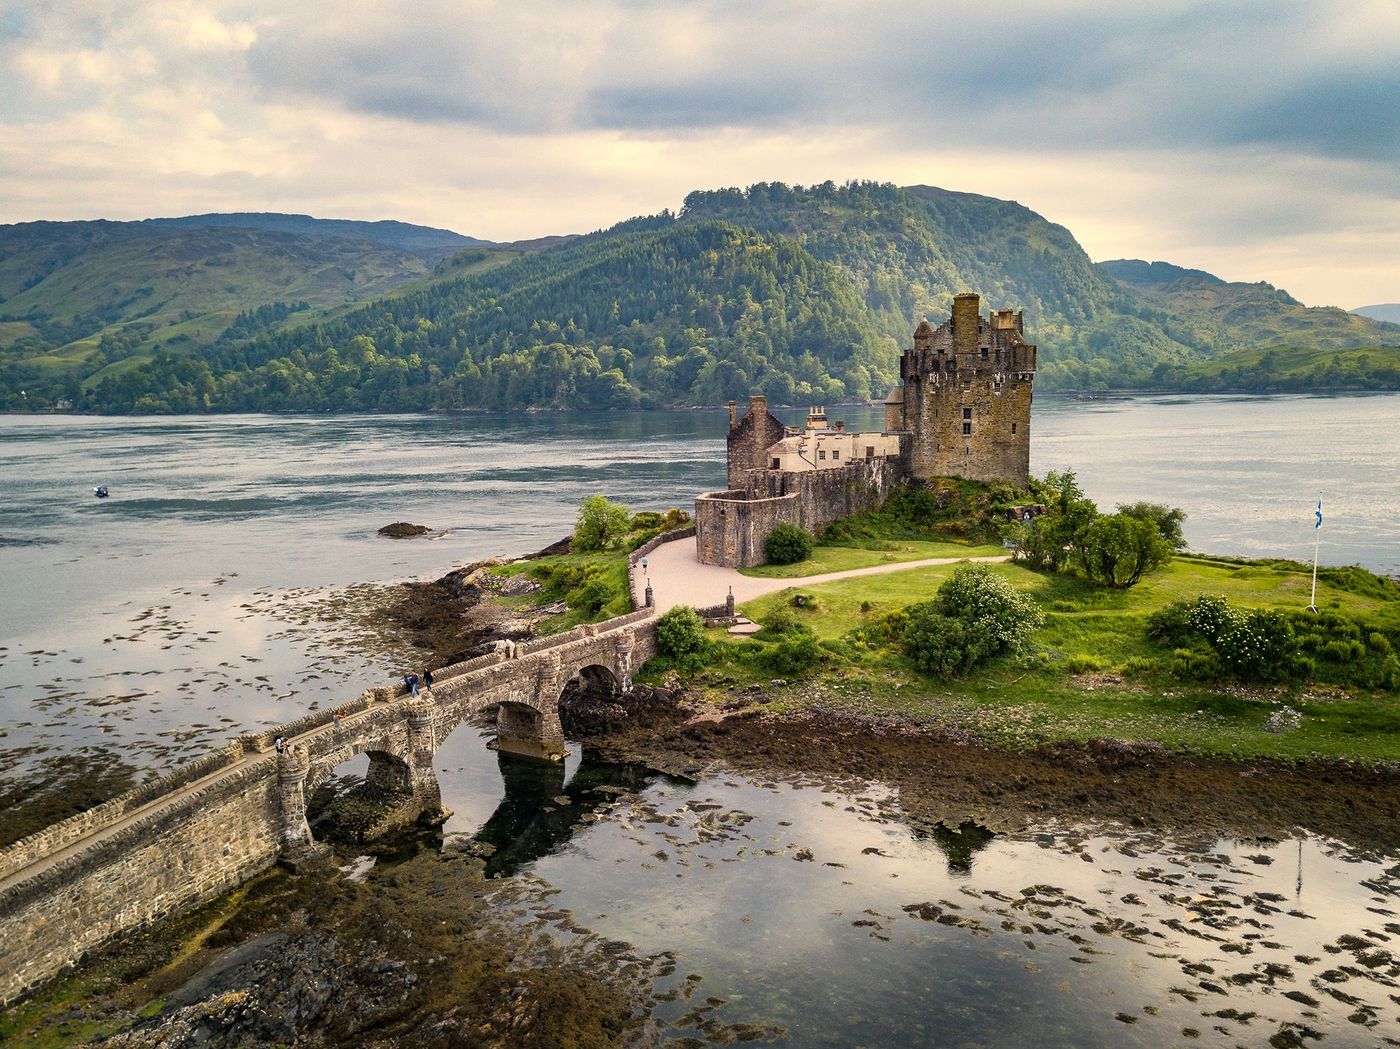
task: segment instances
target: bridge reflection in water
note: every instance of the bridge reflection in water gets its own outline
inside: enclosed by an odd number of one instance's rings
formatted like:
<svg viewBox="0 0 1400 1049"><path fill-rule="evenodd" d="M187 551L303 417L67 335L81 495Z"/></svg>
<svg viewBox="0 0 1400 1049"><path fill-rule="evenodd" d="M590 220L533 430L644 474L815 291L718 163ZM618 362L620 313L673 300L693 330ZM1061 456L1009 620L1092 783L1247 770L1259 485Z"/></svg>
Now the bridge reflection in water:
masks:
<svg viewBox="0 0 1400 1049"><path fill-rule="evenodd" d="M584 747L580 765L566 784L563 764L539 761L504 752L496 752L505 791L497 807L471 840L493 848L486 860L487 876L506 875L566 844L578 829L588 825L585 818L623 792L641 791L661 776L640 765L611 763L601 760L589 749Z"/></svg>
<svg viewBox="0 0 1400 1049"><path fill-rule="evenodd" d="M567 844L576 831L589 825L589 816L623 794L642 791L657 780L671 780L641 764L605 762L590 747L569 747L581 756L571 776L564 762L497 749L484 740L478 744L481 764L476 771L490 776L484 764L493 758L500 777L501 799L477 830L458 835L449 832L445 837L469 840L484 858L487 877L507 875ZM420 793L386 790L376 778L372 759L364 779L357 772L332 776L310 804L309 818L316 835L347 842L373 843L376 853L402 857L424 847L440 848L445 840L442 825L449 815L436 797L426 806Z"/></svg>

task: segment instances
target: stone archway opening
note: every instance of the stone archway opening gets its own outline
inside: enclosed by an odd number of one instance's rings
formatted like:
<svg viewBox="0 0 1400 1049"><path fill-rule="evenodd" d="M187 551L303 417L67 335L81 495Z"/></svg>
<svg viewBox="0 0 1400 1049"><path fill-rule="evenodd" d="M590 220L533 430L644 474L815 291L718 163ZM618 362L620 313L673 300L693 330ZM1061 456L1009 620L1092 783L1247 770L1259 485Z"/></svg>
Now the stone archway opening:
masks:
<svg viewBox="0 0 1400 1049"><path fill-rule="evenodd" d="M615 674L606 666L595 664L582 667L565 685L559 699L559 711L562 727L573 738L582 738L608 731L626 720L627 712L621 701L623 689Z"/></svg>
<svg viewBox="0 0 1400 1049"><path fill-rule="evenodd" d="M307 785L307 817L313 840L357 844L368 842L441 812L435 781L422 781L404 757L386 750L370 749L351 755Z"/></svg>
<svg viewBox="0 0 1400 1049"><path fill-rule="evenodd" d="M496 736L490 747L521 756L561 762L566 754L563 733L556 713L543 711L525 703L506 701L498 704L496 710Z"/></svg>

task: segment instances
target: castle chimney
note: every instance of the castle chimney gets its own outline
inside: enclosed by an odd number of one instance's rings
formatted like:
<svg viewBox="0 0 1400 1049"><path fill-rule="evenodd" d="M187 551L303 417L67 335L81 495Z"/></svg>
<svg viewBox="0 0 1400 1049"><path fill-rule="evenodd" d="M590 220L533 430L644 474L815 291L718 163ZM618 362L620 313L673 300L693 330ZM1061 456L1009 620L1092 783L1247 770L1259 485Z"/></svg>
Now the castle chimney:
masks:
<svg viewBox="0 0 1400 1049"><path fill-rule="evenodd" d="M844 420L837 420L834 425L835 430L839 433L845 432L845 425Z"/></svg>
<svg viewBox="0 0 1400 1049"><path fill-rule="evenodd" d="M733 400L728 401L729 421L729 428L732 429L735 427L737 419L737 402Z"/></svg>
<svg viewBox="0 0 1400 1049"><path fill-rule="evenodd" d="M952 322L954 347L955 353L960 356L977 356L979 344L980 297L974 293L962 293L954 296Z"/></svg>
<svg viewBox="0 0 1400 1049"><path fill-rule="evenodd" d="M749 409L750 413L758 414L766 412L767 408L767 400L766 396L760 395L752 395L749 399Z"/></svg>

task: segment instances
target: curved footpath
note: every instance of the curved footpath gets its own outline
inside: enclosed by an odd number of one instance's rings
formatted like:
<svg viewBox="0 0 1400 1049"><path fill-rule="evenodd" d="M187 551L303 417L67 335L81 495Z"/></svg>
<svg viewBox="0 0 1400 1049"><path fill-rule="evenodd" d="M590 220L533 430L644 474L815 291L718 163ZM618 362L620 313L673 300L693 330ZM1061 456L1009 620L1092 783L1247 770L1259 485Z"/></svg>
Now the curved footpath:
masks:
<svg viewBox="0 0 1400 1049"><path fill-rule="evenodd" d="M769 578L745 576L735 569L698 563L696 539L692 536L659 546L648 554L648 571L644 577L639 571L633 574L634 600L639 607L643 604L645 586L650 580L658 613L682 604L702 608L723 604L731 589L738 604L781 590L861 576L886 574L921 567L953 564L965 561L996 563L1009 561L1008 556L954 558L950 557L898 562L842 571L792 578Z"/></svg>

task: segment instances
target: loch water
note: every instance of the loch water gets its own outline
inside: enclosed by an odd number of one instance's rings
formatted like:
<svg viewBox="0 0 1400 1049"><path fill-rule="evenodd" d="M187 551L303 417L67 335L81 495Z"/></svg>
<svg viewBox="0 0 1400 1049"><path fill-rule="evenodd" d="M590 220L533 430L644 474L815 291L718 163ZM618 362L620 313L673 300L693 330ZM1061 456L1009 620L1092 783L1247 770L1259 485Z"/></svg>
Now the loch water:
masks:
<svg viewBox="0 0 1400 1049"><path fill-rule="evenodd" d="M480 836L496 845L501 877L543 877L582 924L647 951L675 950L679 973L704 977L693 999L673 1005L678 1029L703 1037L706 1013L783 1028L787 1046L1263 1045L1280 1030L1327 1045L1374 1046L1400 1033L1400 1006L1384 955L1400 940L1397 860L1312 836L1269 842L1159 840L1064 818L1031 834L931 838L901 820L897 796L881 786L757 779L721 771L692 784L599 765L578 749L563 770L515 767L464 728L437 754L450 838ZM156 418L0 417L0 785L93 762L149 773L176 765L238 733L343 700L408 668L358 636L346 608L374 602L374 586L439 575L461 562L536 550L568 531L579 500L597 490L636 507L687 506L695 493L723 486L723 412L652 412L566 415ZM1212 553L1311 558L1313 503L1324 500L1321 561L1400 572L1400 395L1329 397L1174 397L1083 403L1039 399L1034 418L1033 470L1073 468L1100 505L1147 499L1185 507L1191 547ZM399 519L430 526L433 538L391 542L375 530ZM876 409L840 411L852 428L879 427Z"/></svg>

